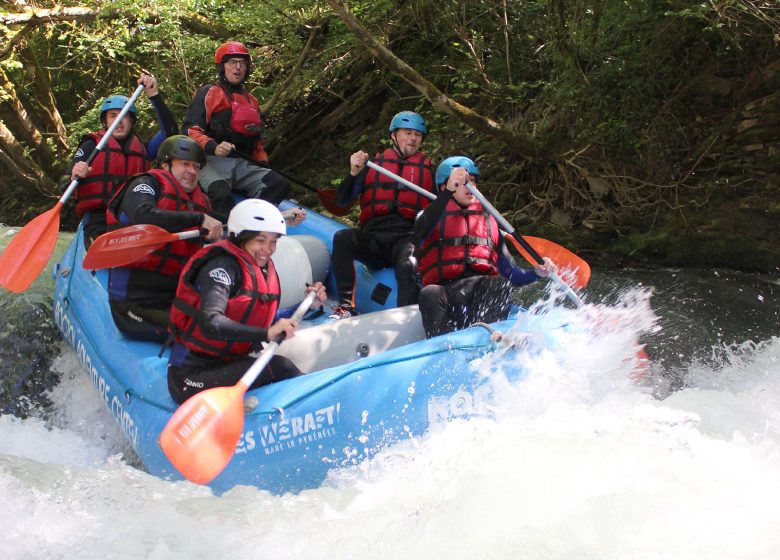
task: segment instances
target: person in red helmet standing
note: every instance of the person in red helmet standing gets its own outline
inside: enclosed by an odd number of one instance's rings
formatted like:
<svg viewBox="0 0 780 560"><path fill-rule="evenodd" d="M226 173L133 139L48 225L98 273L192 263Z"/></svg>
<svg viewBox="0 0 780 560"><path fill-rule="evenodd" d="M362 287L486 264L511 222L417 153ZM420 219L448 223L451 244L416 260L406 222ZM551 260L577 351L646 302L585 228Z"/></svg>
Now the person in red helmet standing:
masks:
<svg viewBox="0 0 780 560"><path fill-rule="evenodd" d="M105 147L89 165L87 159L129 99L123 95L111 95L103 100L100 107L101 130L89 133L82 138L71 162L66 185L78 177L80 181L75 194L77 202L76 212L83 222L84 242L87 249L95 238L106 231L106 207L109 200L121 184L129 177L149 169L151 161L155 160L158 148L167 137L178 134L178 126L157 87L156 78L143 72L137 81L139 85L143 84L145 92L154 108L160 129L148 144L143 144L133 132L138 110L133 103L113 133Z"/></svg>
<svg viewBox="0 0 780 560"><path fill-rule="evenodd" d="M221 45L215 52L215 61L218 78L216 82L202 86L196 91L184 117L183 132L198 142L207 155L207 164L202 170L200 182L212 202L215 215L224 221L235 203L231 193L236 192L246 197L263 199L277 205L290 194L290 185L281 175L262 165L268 162L263 132L264 127L258 101L244 86L252 70L251 56L246 46L238 41L230 41ZM303 217L303 210L297 209L284 216L288 221Z"/></svg>

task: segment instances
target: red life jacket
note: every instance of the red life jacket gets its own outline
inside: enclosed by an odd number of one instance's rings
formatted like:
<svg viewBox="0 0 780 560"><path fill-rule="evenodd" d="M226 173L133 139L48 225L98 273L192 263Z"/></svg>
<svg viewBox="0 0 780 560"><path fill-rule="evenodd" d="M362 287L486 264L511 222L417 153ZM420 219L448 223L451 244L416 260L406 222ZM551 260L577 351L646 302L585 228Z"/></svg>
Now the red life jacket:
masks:
<svg viewBox="0 0 780 560"><path fill-rule="evenodd" d="M483 275L494 276L498 274L497 264L498 260L499 227L495 219L487 213L479 202L475 202L465 209L451 199L446 206L444 216L421 245L418 256L419 268L423 285L438 284L460 278L469 270Z"/></svg>
<svg viewBox="0 0 780 560"><path fill-rule="evenodd" d="M75 195L78 202L76 208L77 214L81 217L86 212L104 212L108 202L118 187L129 177L143 172L149 169L146 148L134 134L131 139L126 153L116 139L110 137L103 148L97 155L90 165L92 169L86 177L80 180ZM87 134L99 143L105 134L105 130Z"/></svg>
<svg viewBox="0 0 780 560"><path fill-rule="evenodd" d="M365 187L360 197L361 211L358 219L362 225L372 218L388 214L394 210L404 217L412 221L418 212L428 205L428 199L399 184L385 175L369 168L365 180ZM389 148L381 154L377 154L374 161L386 169L431 192L433 187L433 177L430 159L424 153L419 152L406 159L402 159L394 149Z"/></svg>
<svg viewBox="0 0 780 560"><path fill-rule="evenodd" d="M177 340L192 351L223 359L227 361L249 354L253 348L253 344L248 342L233 342L210 338L203 334L198 324L201 296L194 286L198 273L208 260L229 252L240 265L241 275L235 282L240 282L240 289L235 296L229 299L224 315L230 319L243 324L267 329L273 321L278 307L280 296L279 279L272 260L268 260L266 279L261 269L250 255L230 241L222 240L200 250L188 263L181 275L171 313L171 329Z"/></svg>
<svg viewBox="0 0 780 560"><path fill-rule="evenodd" d="M157 208L173 211L187 211L207 214L211 209L210 201L198 185L190 194L186 192L170 172L162 169L153 169L142 175L150 176L162 190L157 202ZM195 238L170 242L146 257L129 265L128 268L133 268L149 270L165 275L178 276L191 256L195 254L202 246L202 238ZM117 225L130 225L120 223L118 216L119 210L129 185L135 177L130 177L110 200L106 213L107 223L110 229L116 229Z"/></svg>
<svg viewBox="0 0 780 560"><path fill-rule="evenodd" d="M239 135L239 139L257 138L262 136L263 123L259 111L259 104L256 98L249 92L236 93L230 94L222 85L217 84L208 91L205 101L206 113L206 122L211 123L213 114L224 111L230 111L229 125L231 133Z"/></svg>

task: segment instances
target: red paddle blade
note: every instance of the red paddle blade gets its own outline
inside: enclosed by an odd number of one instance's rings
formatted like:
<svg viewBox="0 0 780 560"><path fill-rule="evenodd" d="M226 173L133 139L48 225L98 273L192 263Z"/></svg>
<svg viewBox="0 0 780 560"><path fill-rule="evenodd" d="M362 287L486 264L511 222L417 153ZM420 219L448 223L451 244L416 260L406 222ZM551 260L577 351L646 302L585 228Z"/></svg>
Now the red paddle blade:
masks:
<svg viewBox="0 0 780 560"><path fill-rule="evenodd" d="M346 216L354 205L354 202L348 206L343 207L336 204L336 190L332 188L328 188L326 189L319 189L317 193L320 203L326 210L335 216L341 217Z"/></svg>
<svg viewBox="0 0 780 560"><path fill-rule="evenodd" d="M59 219L62 203L58 202L53 208L39 215L23 227L15 236L0 256L0 286L16 293L24 292L40 274L52 254L57 238L60 220Z"/></svg>
<svg viewBox="0 0 780 560"><path fill-rule="evenodd" d="M83 268L93 270L124 266L139 260L167 243L178 239L177 234L172 234L160 227L149 224L139 224L104 233L91 244L83 260Z"/></svg>
<svg viewBox="0 0 780 560"><path fill-rule="evenodd" d="M177 409L160 435L160 445L169 460L184 477L195 483L206 484L215 478L225 468L232 458L243 428L244 420L243 396L247 388L240 384L228 387L216 387L194 395Z"/></svg>
<svg viewBox="0 0 780 560"><path fill-rule="evenodd" d="M591 273L590 267L587 262L567 249L555 243L545 239L523 235L524 240L542 257L548 257L553 261L558 269L561 279L573 288L579 289L583 288L588 284ZM511 235L507 235L507 239L509 239L522 257L533 265L539 264Z"/></svg>

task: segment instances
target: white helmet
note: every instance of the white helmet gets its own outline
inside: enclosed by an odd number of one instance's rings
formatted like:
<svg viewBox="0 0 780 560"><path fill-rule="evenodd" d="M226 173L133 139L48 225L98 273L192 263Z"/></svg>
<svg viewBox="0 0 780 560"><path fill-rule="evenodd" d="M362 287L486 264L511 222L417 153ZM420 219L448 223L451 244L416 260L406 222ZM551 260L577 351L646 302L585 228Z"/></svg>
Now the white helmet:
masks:
<svg viewBox="0 0 780 560"><path fill-rule="evenodd" d="M276 206L264 200L258 199L247 199L238 203L231 211L228 218L227 227L228 233L237 236L245 231L260 232L271 232L286 236L286 223L281 213Z"/></svg>

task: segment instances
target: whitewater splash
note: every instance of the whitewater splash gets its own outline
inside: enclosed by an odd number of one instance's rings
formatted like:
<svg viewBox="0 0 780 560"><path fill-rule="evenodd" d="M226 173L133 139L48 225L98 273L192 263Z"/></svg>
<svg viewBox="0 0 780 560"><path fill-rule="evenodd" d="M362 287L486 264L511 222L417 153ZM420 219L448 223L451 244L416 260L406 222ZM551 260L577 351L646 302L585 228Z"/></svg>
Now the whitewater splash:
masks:
<svg viewBox="0 0 780 560"><path fill-rule="evenodd" d="M629 380L635 339L658 328L645 294L633 292L614 304L589 305L575 311L543 301L508 334L535 349L525 353L497 352L477 365L493 387L489 416L441 424L424 437L402 443L353 468L336 471L321 489L277 497L254 488L240 487L216 498L209 489L183 482L171 483L149 476L127 464L116 424L99 402L72 352L65 349L53 367L63 372L60 384L51 394L55 413L48 421L0 416L0 512L5 526L0 558L74 557L157 558L217 556L228 550L235 558L395 558L402 554L414 558L674 558L775 559L780 551L780 339L716 348L713 361L690 364L685 388L660 401L651 378L639 385ZM564 320L577 325L554 353L544 347L545 327ZM521 360L530 373L521 383L509 384L502 373L508 359Z"/></svg>

